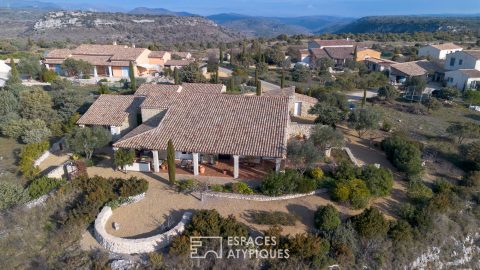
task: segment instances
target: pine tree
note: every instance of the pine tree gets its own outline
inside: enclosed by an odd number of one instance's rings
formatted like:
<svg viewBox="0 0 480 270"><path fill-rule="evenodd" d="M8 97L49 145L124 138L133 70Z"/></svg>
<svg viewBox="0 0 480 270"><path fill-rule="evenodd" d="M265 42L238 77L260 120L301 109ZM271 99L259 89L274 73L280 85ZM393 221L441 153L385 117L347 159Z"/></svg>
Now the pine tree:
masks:
<svg viewBox="0 0 480 270"><path fill-rule="evenodd" d="M12 57L10 64L11 68L10 72L10 76L6 83L10 85L14 84L18 84L22 82L19 75L16 65Z"/></svg>
<svg viewBox="0 0 480 270"><path fill-rule="evenodd" d="M282 89L285 88L285 72L284 68L282 68L281 79L281 87Z"/></svg>
<svg viewBox="0 0 480 270"><path fill-rule="evenodd" d="M169 182L173 185L175 184L176 180L175 171L176 173L175 157L175 153L174 146L172 140L170 140L168 141L167 150L167 164L168 168Z"/></svg>
<svg viewBox="0 0 480 270"><path fill-rule="evenodd" d="M180 84L179 73L177 67L175 67L174 70L174 81L175 85L179 85Z"/></svg>
<svg viewBox="0 0 480 270"><path fill-rule="evenodd" d="M261 83L259 80L256 82L256 94L257 96L261 96L262 92Z"/></svg>
<svg viewBox="0 0 480 270"><path fill-rule="evenodd" d="M363 97L362 100L361 105L362 109L364 108L366 103L367 95L366 89L364 89Z"/></svg>
<svg viewBox="0 0 480 270"><path fill-rule="evenodd" d="M129 70L130 86L131 90L135 91L136 89L136 81L134 69L133 61L130 61L129 66Z"/></svg>

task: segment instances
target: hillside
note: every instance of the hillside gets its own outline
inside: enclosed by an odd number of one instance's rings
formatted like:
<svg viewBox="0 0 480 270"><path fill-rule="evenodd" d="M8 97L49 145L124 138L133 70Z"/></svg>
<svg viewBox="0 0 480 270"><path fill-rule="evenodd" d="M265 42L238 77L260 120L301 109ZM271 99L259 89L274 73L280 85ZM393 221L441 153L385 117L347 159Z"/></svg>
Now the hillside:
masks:
<svg viewBox="0 0 480 270"><path fill-rule="evenodd" d="M0 13L0 23L14 27L0 30L0 37L11 37L28 36L35 39L54 40L64 40L68 39L74 42L84 42L88 41L99 42L110 42L114 40L123 42L138 43L144 42L148 43L155 42L168 45L185 42L201 42L230 41L242 38L239 34L218 25L212 21L202 17L194 16L187 16L181 17L175 16L139 15L120 13L80 12L72 12L62 11L45 13L29 11L10 10L2 9ZM21 12L26 16L17 16Z"/></svg>
<svg viewBox="0 0 480 270"><path fill-rule="evenodd" d="M371 33L376 32L383 33L390 32L394 33L411 32L425 32L448 31L476 30L480 29L480 17L457 17L435 16L373 16L361 18L337 30L336 33Z"/></svg>
<svg viewBox="0 0 480 270"><path fill-rule="evenodd" d="M273 37L282 34L287 34L291 35L298 34L310 34L318 32L332 32L338 29L354 20L351 18L347 18L331 16L315 16L293 17L256 17L232 13L224 13L208 16L208 18L225 27L227 27L251 36L260 36Z"/></svg>
<svg viewBox="0 0 480 270"><path fill-rule="evenodd" d="M185 12L178 12L172 11L162 8L152 8L142 7L138 7L128 12L129 14L144 15L161 15L180 16L198 16L196 15L191 13Z"/></svg>

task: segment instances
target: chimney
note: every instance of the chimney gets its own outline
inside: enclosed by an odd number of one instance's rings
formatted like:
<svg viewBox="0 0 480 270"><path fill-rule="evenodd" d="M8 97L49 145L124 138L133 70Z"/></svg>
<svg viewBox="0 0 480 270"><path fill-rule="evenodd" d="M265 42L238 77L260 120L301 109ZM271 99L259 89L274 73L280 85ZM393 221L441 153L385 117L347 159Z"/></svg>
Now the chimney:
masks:
<svg viewBox="0 0 480 270"><path fill-rule="evenodd" d="M136 48L135 44L133 42L132 44L132 48Z"/></svg>
<svg viewBox="0 0 480 270"><path fill-rule="evenodd" d="M113 41L113 45L117 45L117 41Z"/></svg>

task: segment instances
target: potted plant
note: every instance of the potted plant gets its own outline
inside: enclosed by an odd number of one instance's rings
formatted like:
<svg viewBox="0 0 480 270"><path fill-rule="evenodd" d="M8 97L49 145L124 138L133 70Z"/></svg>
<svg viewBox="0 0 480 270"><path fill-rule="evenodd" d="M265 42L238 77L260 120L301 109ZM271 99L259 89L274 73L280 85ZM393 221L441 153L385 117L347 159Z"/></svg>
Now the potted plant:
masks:
<svg viewBox="0 0 480 270"><path fill-rule="evenodd" d="M205 174L205 166L201 165L200 164L199 169L200 174Z"/></svg>

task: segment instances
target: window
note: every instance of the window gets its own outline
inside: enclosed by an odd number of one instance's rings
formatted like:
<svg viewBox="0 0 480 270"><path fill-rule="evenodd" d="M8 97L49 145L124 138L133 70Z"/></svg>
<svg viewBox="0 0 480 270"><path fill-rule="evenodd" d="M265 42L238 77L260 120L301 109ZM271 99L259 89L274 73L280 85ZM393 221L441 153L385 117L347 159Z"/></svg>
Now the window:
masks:
<svg viewBox="0 0 480 270"><path fill-rule="evenodd" d="M459 63L457 64L462 65L463 63L463 59L459 59Z"/></svg>
<svg viewBox="0 0 480 270"><path fill-rule="evenodd" d="M450 61L450 66L454 66L455 62L455 58L451 58Z"/></svg>

